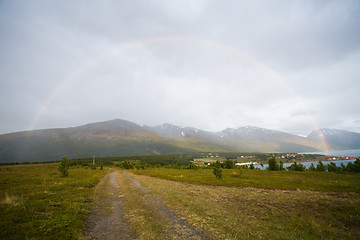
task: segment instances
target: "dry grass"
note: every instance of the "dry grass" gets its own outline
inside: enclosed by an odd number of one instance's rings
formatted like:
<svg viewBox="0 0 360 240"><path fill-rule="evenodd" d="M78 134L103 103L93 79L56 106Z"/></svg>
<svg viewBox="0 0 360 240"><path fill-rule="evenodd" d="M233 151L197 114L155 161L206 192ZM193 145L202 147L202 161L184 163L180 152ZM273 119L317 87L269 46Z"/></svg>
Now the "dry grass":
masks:
<svg viewBox="0 0 360 240"><path fill-rule="evenodd" d="M157 195L164 199L165 203L178 213L184 216L190 223L207 232L215 239L360 239L360 195L356 193L339 193L292 190L275 190L256 188L244 188L198 185L165 180L146 176L134 175L143 184Z"/></svg>
<svg viewBox="0 0 360 240"><path fill-rule="evenodd" d="M144 199L144 193L138 190L131 183L121 172L117 172L117 176L119 181L120 189L120 194L123 196L124 200L125 217L132 223L133 227L137 233L139 240L146 239L166 239L164 228L165 224L156 213L152 207L145 203Z"/></svg>
<svg viewBox="0 0 360 240"><path fill-rule="evenodd" d="M5 193L4 199L0 201L0 204L5 204L15 206L21 205L23 202L23 196L18 196L10 195L7 193Z"/></svg>

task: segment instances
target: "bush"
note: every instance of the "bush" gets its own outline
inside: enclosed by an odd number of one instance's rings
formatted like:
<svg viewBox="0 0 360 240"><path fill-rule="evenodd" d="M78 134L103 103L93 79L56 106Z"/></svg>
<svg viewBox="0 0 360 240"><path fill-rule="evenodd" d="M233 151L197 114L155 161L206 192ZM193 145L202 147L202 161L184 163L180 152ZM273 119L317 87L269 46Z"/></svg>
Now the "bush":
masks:
<svg viewBox="0 0 360 240"><path fill-rule="evenodd" d="M128 161L123 161L118 165L120 168L127 169L134 169L135 167L136 166Z"/></svg>
<svg viewBox="0 0 360 240"><path fill-rule="evenodd" d="M296 163L296 162L294 163L288 167L287 168L288 170L293 171L305 171L306 167L302 164L300 163Z"/></svg>
<svg viewBox="0 0 360 240"><path fill-rule="evenodd" d="M358 157L354 163L349 162L346 167L346 171L351 172L355 172L360 173L360 160Z"/></svg>
<svg viewBox="0 0 360 240"><path fill-rule="evenodd" d="M327 166L328 173L329 172L340 172L341 170L341 166L339 169L334 162L330 162Z"/></svg>
<svg viewBox="0 0 360 240"><path fill-rule="evenodd" d="M311 171L315 171L316 169L313 163L312 162L308 170Z"/></svg>
<svg viewBox="0 0 360 240"><path fill-rule="evenodd" d="M213 174L217 177L215 178L221 179L222 177L222 172L221 163L218 161L216 161L214 165Z"/></svg>
<svg viewBox="0 0 360 240"><path fill-rule="evenodd" d="M60 162L58 168L58 169L60 172L62 177L67 177L68 175L69 164L67 158L64 156Z"/></svg>
<svg viewBox="0 0 360 240"><path fill-rule="evenodd" d="M233 169L234 167L234 162L231 160L227 159L224 163L224 168L227 169Z"/></svg>
<svg viewBox="0 0 360 240"><path fill-rule="evenodd" d="M268 160L268 165L267 170L274 171L275 171L279 170L279 166L276 161L274 155L272 158L271 156Z"/></svg>
<svg viewBox="0 0 360 240"><path fill-rule="evenodd" d="M320 161L319 161L316 167L316 171L322 171L322 172L326 171L326 168L324 164Z"/></svg>
<svg viewBox="0 0 360 240"><path fill-rule="evenodd" d="M184 168L187 169L192 169L197 170L199 168L196 164L192 163L189 164L189 165Z"/></svg>
<svg viewBox="0 0 360 240"><path fill-rule="evenodd" d="M284 162L280 161L279 168L279 170L285 170L284 166L283 168L283 163Z"/></svg>

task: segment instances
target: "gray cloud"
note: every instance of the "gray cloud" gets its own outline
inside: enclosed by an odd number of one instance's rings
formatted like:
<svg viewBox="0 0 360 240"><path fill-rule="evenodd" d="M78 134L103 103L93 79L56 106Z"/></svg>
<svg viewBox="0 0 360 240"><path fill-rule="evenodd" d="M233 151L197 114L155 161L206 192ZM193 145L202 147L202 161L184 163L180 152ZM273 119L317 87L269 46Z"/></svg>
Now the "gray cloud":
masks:
<svg viewBox="0 0 360 240"><path fill-rule="evenodd" d="M1 74L0 107L2 114L0 133L25 130L51 95L64 81L69 80L50 100L33 127L38 128L73 126L95 121L122 118L142 124L154 125L167 122L213 130L244 125L254 125L305 135L317 126L338 128L358 131L359 103L354 99L359 88L360 33L358 29L360 22L358 1L328 1L302 2L275 0L262 3L251 1L163 1L2 1L0 7L0 31L2 36L0 47L0 70Z"/></svg>

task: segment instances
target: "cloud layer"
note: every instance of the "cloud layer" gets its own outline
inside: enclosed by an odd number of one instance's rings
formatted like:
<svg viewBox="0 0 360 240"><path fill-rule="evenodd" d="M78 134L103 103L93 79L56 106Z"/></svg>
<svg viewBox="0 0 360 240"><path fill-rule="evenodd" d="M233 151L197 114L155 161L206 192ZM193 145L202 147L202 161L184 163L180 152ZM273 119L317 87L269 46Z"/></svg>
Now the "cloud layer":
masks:
<svg viewBox="0 0 360 240"><path fill-rule="evenodd" d="M1 1L0 6L1 53L0 58L1 85L0 92L0 109L2 113L0 133L26 130L32 128L69 127L97 121L121 118L142 124L155 125L167 122L215 131L228 127L252 125L306 135L316 127L329 127L360 132L360 101L356 100L360 84L359 78L360 46L360 3L356 1L268 1L261 3L254 1L163 1Z"/></svg>

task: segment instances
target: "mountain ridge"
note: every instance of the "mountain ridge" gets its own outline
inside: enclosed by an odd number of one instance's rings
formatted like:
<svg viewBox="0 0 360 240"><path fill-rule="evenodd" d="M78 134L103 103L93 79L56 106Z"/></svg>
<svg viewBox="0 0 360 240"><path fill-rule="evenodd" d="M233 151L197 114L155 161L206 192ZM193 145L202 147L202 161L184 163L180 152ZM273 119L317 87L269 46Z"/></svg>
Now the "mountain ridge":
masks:
<svg viewBox="0 0 360 240"><path fill-rule="evenodd" d="M251 126L238 127L237 129L229 128L216 132L212 132L190 127L183 127L168 123L152 127L138 124L123 119L116 119L102 122L90 123L75 127L36 130L4 134L0 136L0 162L36 162L57 160L65 155L71 158L78 158L95 156L120 156L166 154L196 152L206 152L210 151L227 152L289 152L322 151L322 139L316 138L313 131L307 138L284 132ZM333 148L346 147L332 140ZM360 148L360 138L354 142L351 146ZM349 132L356 137L357 133ZM345 143L349 146L350 142Z"/></svg>

